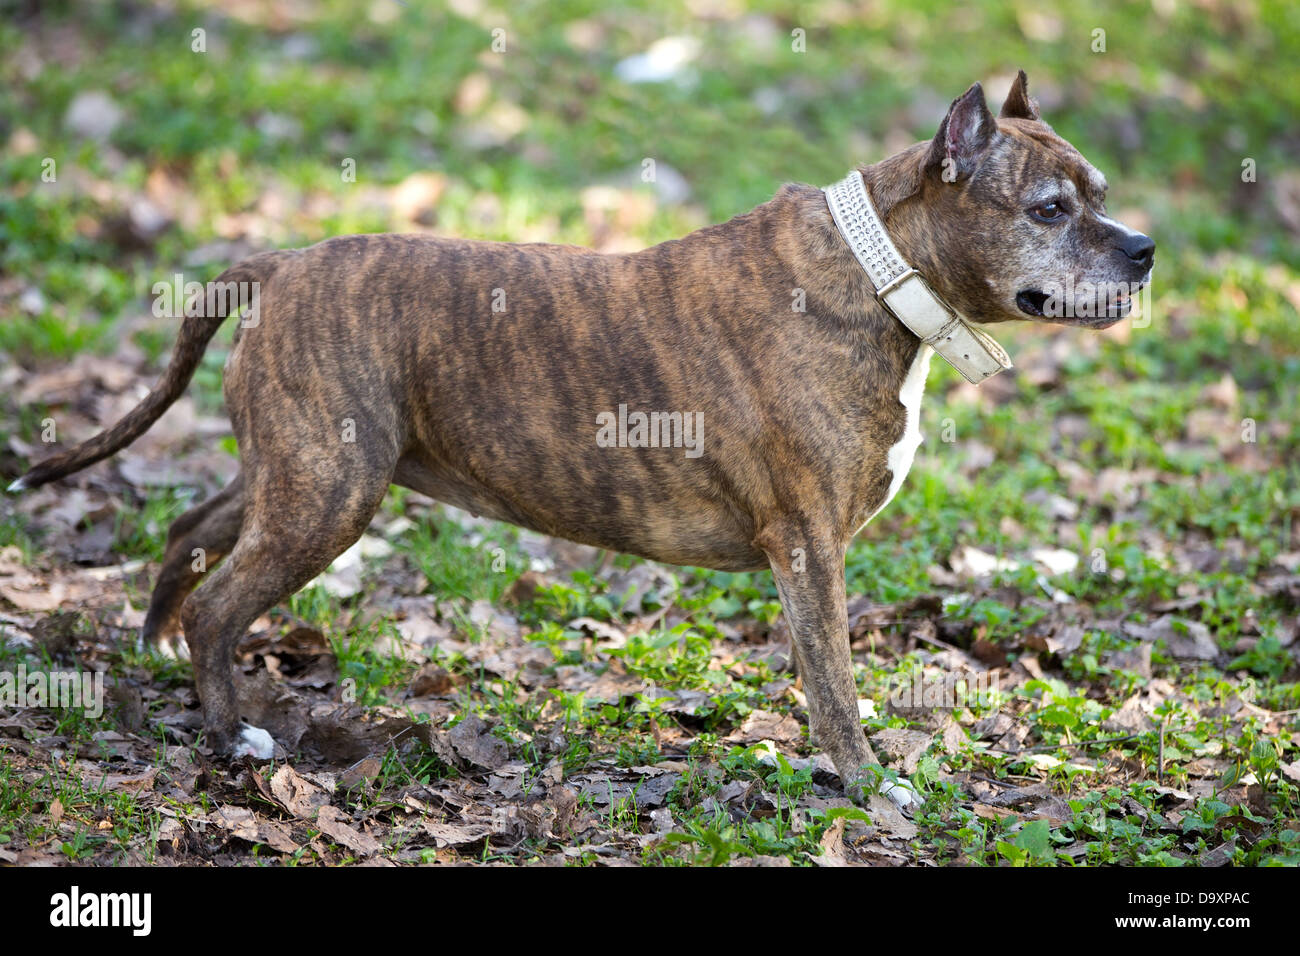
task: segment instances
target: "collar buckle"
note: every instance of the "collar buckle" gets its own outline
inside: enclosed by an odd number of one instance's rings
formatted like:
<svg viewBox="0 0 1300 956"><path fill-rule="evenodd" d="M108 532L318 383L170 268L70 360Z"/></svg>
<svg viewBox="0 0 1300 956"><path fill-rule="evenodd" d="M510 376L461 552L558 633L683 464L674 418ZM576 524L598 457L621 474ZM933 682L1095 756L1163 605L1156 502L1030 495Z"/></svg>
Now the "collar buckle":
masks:
<svg viewBox="0 0 1300 956"><path fill-rule="evenodd" d="M888 281L876 289L876 297L881 300L883 305L886 296L894 289L900 285L906 280L914 277L923 282L925 282L917 270L909 267L901 273Z"/></svg>

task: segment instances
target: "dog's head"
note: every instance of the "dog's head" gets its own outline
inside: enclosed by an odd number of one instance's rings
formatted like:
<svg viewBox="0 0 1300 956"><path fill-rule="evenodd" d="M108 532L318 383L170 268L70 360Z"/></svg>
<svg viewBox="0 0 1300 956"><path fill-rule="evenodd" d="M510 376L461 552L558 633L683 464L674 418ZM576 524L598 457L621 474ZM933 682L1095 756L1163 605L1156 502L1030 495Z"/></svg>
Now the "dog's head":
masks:
<svg viewBox="0 0 1300 956"><path fill-rule="evenodd" d="M1036 103L1028 97L1026 76L1022 70L1014 82L997 119L993 118L978 82L953 102L934 139L918 151L922 158L917 193L923 222L918 225L936 267L928 277L961 314L980 323L1024 318L1101 328L1115 323L1131 312L1133 295L1150 281L1155 242L1105 215L1106 179L1082 155L1041 120Z"/></svg>

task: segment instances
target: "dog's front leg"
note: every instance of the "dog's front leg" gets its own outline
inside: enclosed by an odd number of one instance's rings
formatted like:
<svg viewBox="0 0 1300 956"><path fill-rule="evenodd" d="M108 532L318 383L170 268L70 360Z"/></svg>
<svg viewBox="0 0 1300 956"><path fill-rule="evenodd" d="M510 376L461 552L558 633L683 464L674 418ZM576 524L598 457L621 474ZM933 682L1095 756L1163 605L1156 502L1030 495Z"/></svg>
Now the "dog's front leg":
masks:
<svg viewBox="0 0 1300 956"><path fill-rule="evenodd" d="M846 607L845 552L832 535L813 532L805 525L792 523L765 529L759 540L767 553L792 637L793 649L808 705L811 734L814 742L830 755L848 796L857 801L865 800L864 789L875 785L870 767L879 764L860 726L857 687L853 672ZM901 808L919 804L920 800L910 785L886 783L881 789Z"/></svg>

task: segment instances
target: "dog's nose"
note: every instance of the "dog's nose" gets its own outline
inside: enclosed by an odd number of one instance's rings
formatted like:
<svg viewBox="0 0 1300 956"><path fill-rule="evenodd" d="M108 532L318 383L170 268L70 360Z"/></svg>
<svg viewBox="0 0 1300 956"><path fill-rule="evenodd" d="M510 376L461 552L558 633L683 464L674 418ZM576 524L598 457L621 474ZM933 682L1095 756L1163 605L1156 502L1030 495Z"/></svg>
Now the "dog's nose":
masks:
<svg viewBox="0 0 1300 956"><path fill-rule="evenodd" d="M1130 233L1123 239L1119 247L1128 257L1145 268L1150 269L1153 263L1155 243L1150 237L1139 233Z"/></svg>

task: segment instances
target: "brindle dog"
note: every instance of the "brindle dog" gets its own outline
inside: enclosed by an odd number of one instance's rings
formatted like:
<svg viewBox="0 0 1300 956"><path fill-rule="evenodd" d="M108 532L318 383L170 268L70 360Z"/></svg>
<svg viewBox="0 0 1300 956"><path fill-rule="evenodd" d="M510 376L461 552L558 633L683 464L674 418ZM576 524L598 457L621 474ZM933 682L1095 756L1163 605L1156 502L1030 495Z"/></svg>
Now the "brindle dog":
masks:
<svg viewBox="0 0 1300 956"><path fill-rule="evenodd" d="M845 606L844 554L851 539L900 483L919 437L914 421L930 350L883 308L816 188L788 184L770 201L730 221L633 254L607 255L572 246L500 243L408 235L348 235L305 249L260 253L225 272L217 282L258 282L261 320L239 331L225 369L225 393L243 469L228 487L175 521L143 633L152 642L183 632L191 652L208 745L219 751L270 756L270 736L241 724L232 671L233 648L255 618L317 576L363 533L392 483L459 507L551 535L669 563L738 571L771 567L791 632L815 741L830 754L847 791L860 798L876 761L861 728ZM935 137L860 171L899 252L952 308L977 324L1043 317L1047 286L1138 282L1150 273L1154 243L1104 216L1105 179L1041 120L1021 72L995 120L977 83L952 104ZM185 317L169 368L142 403L108 431L33 468L16 486L32 487L64 477L116 452L143 433L184 390L226 310ZM599 423L622 405L633 411L699 413L706 439L695 452L597 441ZM1067 310L1089 317L1059 320L1100 327L1127 315L1128 301ZM202 583L190 564L196 547L222 561ZM897 786L890 795L904 804L911 794ZM791 309L800 289L806 310Z"/></svg>

